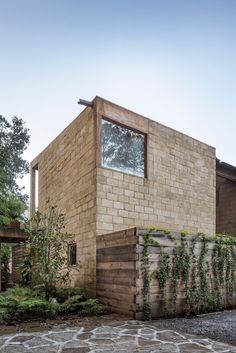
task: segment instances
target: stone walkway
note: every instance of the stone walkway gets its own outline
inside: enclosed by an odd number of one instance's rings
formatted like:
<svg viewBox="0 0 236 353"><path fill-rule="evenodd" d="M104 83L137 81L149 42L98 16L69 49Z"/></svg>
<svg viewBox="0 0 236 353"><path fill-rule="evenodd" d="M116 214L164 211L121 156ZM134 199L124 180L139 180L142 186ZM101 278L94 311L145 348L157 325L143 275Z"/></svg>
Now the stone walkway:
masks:
<svg viewBox="0 0 236 353"><path fill-rule="evenodd" d="M98 326L66 328L62 329L55 329L51 331L34 333L19 333L14 335L0 336L0 352L3 353L130 353L134 352L145 353L208 353L212 352L223 353L236 353L236 347L221 343L205 338L188 334L181 334L172 330L160 330L147 323L135 321L122 321Z"/></svg>

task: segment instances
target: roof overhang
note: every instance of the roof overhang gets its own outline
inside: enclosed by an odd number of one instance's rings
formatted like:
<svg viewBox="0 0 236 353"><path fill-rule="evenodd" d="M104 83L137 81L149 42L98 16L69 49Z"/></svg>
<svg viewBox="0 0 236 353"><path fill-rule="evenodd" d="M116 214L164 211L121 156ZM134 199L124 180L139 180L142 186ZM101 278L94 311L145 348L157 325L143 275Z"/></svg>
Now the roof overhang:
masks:
<svg viewBox="0 0 236 353"><path fill-rule="evenodd" d="M216 175L220 176L221 177L225 178L231 181L236 182L236 167L225 162L221 161L218 159L216 159Z"/></svg>
<svg viewBox="0 0 236 353"><path fill-rule="evenodd" d="M0 229L0 242L3 243L18 243L25 242L28 238L28 234L23 231L19 229L8 228L6 229Z"/></svg>

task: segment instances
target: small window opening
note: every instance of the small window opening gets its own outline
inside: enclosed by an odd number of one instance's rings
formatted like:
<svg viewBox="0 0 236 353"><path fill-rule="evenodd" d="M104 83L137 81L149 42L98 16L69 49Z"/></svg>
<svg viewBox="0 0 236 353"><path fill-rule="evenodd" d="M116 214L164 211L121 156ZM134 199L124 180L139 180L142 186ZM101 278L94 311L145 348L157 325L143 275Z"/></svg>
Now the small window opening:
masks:
<svg viewBox="0 0 236 353"><path fill-rule="evenodd" d="M39 197L39 175L38 166L36 163L36 165L32 167L31 171L30 182L31 183L30 188L30 217L33 217L35 213L38 209Z"/></svg>
<svg viewBox="0 0 236 353"><path fill-rule="evenodd" d="M68 259L69 265L76 265L77 263L77 245L74 243L69 245L68 254Z"/></svg>
<svg viewBox="0 0 236 353"><path fill-rule="evenodd" d="M35 208L36 212L38 210L39 200L38 201L39 197L39 173L38 169L35 169Z"/></svg>

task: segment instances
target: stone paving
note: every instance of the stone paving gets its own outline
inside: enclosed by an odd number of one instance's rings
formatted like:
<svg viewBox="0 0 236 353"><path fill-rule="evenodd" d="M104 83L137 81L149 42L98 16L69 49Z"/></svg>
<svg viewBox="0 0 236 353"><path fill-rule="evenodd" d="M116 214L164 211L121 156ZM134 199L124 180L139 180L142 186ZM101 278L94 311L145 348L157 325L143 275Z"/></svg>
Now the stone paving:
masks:
<svg viewBox="0 0 236 353"><path fill-rule="evenodd" d="M0 353L130 353L134 352L145 353L208 353L212 352L219 353L236 353L236 347L214 341L210 339L188 334L181 334L172 330L161 330L157 329L151 324L135 321L122 321L98 326L82 327L72 327L59 329L55 329L46 332L28 333L19 333L14 335L0 336Z"/></svg>

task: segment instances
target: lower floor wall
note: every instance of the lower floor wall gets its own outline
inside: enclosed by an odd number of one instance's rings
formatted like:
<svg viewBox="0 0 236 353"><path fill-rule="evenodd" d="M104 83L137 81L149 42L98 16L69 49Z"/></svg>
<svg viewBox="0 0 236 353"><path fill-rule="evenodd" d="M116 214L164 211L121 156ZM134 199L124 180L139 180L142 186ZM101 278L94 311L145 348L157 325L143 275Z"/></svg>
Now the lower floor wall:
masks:
<svg viewBox="0 0 236 353"><path fill-rule="evenodd" d="M97 296L104 303L110 305L112 311L130 316L137 319L148 319L166 316L173 316L218 310L222 308L228 308L236 306L236 239L225 236L208 237L204 234L190 235L185 232L177 233L154 229L132 229L108 234L98 237L97 242Z"/></svg>
<svg viewBox="0 0 236 353"><path fill-rule="evenodd" d="M236 306L236 238L220 235L209 237L202 233L192 235L185 232L179 233L166 231L155 228L149 229L132 228L96 237L96 296L103 303L108 305L114 312L138 319L147 319L213 311L225 308L231 308ZM21 272L20 265L22 261L23 248L17 245L13 248L12 265L12 279L14 283L21 283ZM86 282L79 285L86 287Z"/></svg>

